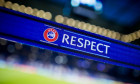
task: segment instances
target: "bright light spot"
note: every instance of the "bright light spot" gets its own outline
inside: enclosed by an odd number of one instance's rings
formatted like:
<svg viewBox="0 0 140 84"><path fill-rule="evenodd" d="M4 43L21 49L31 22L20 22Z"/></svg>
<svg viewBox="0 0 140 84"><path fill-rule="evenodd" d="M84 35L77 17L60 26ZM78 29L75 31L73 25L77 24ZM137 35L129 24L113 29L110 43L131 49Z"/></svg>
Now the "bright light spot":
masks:
<svg viewBox="0 0 140 84"><path fill-rule="evenodd" d="M73 7L77 7L81 4L87 5L90 6L94 6L96 4L96 0L71 0L71 4Z"/></svg>
<svg viewBox="0 0 140 84"><path fill-rule="evenodd" d="M71 5L74 7L78 7L80 4L80 0L71 0Z"/></svg>
<svg viewBox="0 0 140 84"><path fill-rule="evenodd" d="M71 4L73 7L77 7L81 4L86 5L90 7L95 7L93 8L97 11L101 11L103 6L101 2L96 0L71 0Z"/></svg>
<svg viewBox="0 0 140 84"><path fill-rule="evenodd" d="M96 0L90 0L89 5L90 6L94 6L96 4Z"/></svg>
<svg viewBox="0 0 140 84"><path fill-rule="evenodd" d="M90 1L88 0L81 0L79 1L83 4L86 4Z"/></svg>
<svg viewBox="0 0 140 84"><path fill-rule="evenodd" d="M91 6L95 5L96 1L97 0L80 0L81 5L82 4L85 4L89 6Z"/></svg>
<svg viewBox="0 0 140 84"><path fill-rule="evenodd" d="M97 1L95 5L94 4L94 9L97 11L101 11L103 6L101 2Z"/></svg>

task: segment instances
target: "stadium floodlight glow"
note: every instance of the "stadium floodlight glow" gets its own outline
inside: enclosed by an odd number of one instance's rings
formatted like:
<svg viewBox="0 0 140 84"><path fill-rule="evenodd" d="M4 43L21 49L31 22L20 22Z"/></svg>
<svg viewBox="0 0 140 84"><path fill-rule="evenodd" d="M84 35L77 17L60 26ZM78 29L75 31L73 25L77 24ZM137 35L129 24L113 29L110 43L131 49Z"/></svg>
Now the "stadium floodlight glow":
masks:
<svg viewBox="0 0 140 84"><path fill-rule="evenodd" d="M140 38L140 30L136 32L137 37Z"/></svg>
<svg viewBox="0 0 140 84"><path fill-rule="evenodd" d="M120 40L121 36L119 32L116 32L116 37L117 35L116 39L119 40Z"/></svg>
<svg viewBox="0 0 140 84"><path fill-rule="evenodd" d="M80 0L71 0L71 5L74 7L78 7L80 4Z"/></svg>
<svg viewBox="0 0 140 84"><path fill-rule="evenodd" d="M12 5L12 9L17 11L19 6L19 4L15 3Z"/></svg>
<svg viewBox="0 0 140 84"><path fill-rule="evenodd" d="M12 5L12 2L8 1L4 4L5 7L11 9Z"/></svg>
<svg viewBox="0 0 140 84"><path fill-rule="evenodd" d="M58 15L55 17L55 21L59 23L63 23L64 21L64 17L60 15Z"/></svg>
<svg viewBox="0 0 140 84"><path fill-rule="evenodd" d="M103 28L103 31L101 35L106 36L107 34L107 29Z"/></svg>
<svg viewBox="0 0 140 84"><path fill-rule="evenodd" d="M92 25L92 31L90 32L97 33L98 28L96 27L98 26Z"/></svg>
<svg viewBox="0 0 140 84"><path fill-rule="evenodd" d="M23 12L24 12L24 9L27 8L23 5L21 5L18 7L18 11ZM34 10L36 9L33 9L33 13L34 15Z"/></svg>
<svg viewBox="0 0 140 84"><path fill-rule="evenodd" d="M82 22L78 22L77 27L80 29L82 26Z"/></svg>
<svg viewBox="0 0 140 84"><path fill-rule="evenodd" d="M73 7L77 7L81 4L86 5L92 7L96 4L96 0L71 0L71 4Z"/></svg>
<svg viewBox="0 0 140 84"><path fill-rule="evenodd" d="M26 7L24 10L24 12L28 14L32 14L33 13L33 9L30 7Z"/></svg>
<svg viewBox="0 0 140 84"><path fill-rule="evenodd" d="M5 1L4 0L0 0L0 6L4 6Z"/></svg>
<svg viewBox="0 0 140 84"><path fill-rule="evenodd" d="M75 22L74 27L78 28L78 24L80 21L79 20L75 20Z"/></svg>
<svg viewBox="0 0 140 84"><path fill-rule="evenodd" d="M43 14L46 12L42 10L40 10L37 12L37 16L41 18L43 18Z"/></svg>
<svg viewBox="0 0 140 84"><path fill-rule="evenodd" d="M101 11L103 7L102 3L100 1L96 1L95 6L94 4L94 9L97 11Z"/></svg>
<svg viewBox="0 0 140 84"><path fill-rule="evenodd" d="M100 34L101 35L103 31L103 29L99 27L98 28L97 34Z"/></svg>
<svg viewBox="0 0 140 84"><path fill-rule="evenodd" d="M116 32L113 31L112 38L115 39L116 39Z"/></svg>
<svg viewBox="0 0 140 84"><path fill-rule="evenodd" d="M96 0L80 0L80 3L83 4L90 6L94 6L96 2Z"/></svg>
<svg viewBox="0 0 140 84"><path fill-rule="evenodd" d="M52 18L52 14L50 12L46 12L43 14L43 18L46 19L51 20Z"/></svg>
<svg viewBox="0 0 140 84"><path fill-rule="evenodd" d="M78 7L80 4L85 5L91 7L92 7L97 11L101 11L103 6L101 2L102 1L92 0L71 0L71 5L74 7Z"/></svg>
<svg viewBox="0 0 140 84"><path fill-rule="evenodd" d="M90 23L87 29L89 31L93 30L92 29L92 25Z"/></svg>

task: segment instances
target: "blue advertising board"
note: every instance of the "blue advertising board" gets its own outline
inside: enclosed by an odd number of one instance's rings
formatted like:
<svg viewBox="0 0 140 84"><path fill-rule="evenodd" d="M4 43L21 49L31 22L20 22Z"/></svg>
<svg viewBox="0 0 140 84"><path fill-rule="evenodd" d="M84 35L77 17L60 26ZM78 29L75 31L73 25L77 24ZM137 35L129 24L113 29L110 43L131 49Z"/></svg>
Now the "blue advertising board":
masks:
<svg viewBox="0 0 140 84"><path fill-rule="evenodd" d="M22 43L29 45L36 46L42 48L49 49L55 51L64 53L75 56L94 60L98 61L112 64L116 65L123 66L135 69L139 69L140 71L140 60L139 62L140 56L140 47L138 46L116 40L106 37L99 35L86 31L64 25L40 18L22 13L18 12L8 9L4 8L0 8L0 38L6 39Z"/></svg>

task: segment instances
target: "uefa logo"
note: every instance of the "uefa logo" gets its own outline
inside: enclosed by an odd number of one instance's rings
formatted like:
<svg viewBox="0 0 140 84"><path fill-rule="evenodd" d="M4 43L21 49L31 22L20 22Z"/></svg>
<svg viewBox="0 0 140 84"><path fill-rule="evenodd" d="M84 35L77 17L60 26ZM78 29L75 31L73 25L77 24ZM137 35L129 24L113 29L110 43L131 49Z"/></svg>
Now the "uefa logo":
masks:
<svg viewBox="0 0 140 84"><path fill-rule="evenodd" d="M57 40L58 38L58 33L55 29L51 28L49 28L45 30L43 35L46 41L47 40L49 42L53 42Z"/></svg>

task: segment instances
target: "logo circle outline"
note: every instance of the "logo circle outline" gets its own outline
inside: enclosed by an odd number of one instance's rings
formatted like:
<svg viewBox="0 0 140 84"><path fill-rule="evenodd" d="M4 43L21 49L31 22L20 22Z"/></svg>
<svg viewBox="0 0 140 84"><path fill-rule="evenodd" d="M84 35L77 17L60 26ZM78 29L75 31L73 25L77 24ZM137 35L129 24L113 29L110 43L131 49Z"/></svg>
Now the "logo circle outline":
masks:
<svg viewBox="0 0 140 84"><path fill-rule="evenodd" d="M55 42L58 38L59 34L58 34L57 30L56 30L52 28L49 28L45 30L43 34L45 40L49 42ZM48 34L51 30L55 35L56 36L52 39L51 40L48 36Z"/></svg>

